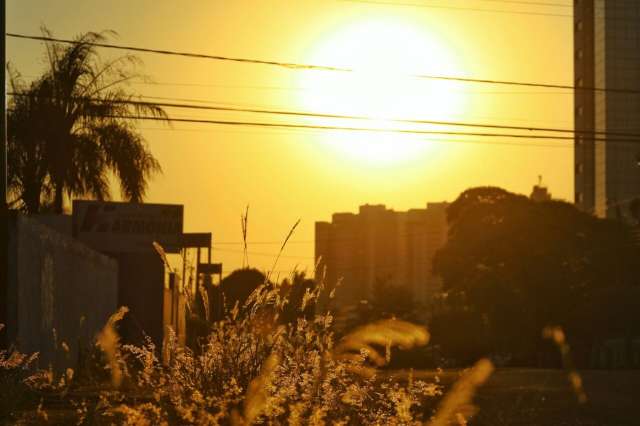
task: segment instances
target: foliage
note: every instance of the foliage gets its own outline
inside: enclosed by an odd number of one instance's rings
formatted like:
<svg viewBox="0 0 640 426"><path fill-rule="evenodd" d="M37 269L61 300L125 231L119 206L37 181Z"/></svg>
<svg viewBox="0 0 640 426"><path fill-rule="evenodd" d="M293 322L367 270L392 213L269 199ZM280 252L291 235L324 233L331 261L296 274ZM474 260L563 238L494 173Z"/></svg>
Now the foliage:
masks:
<svg viewBox="0 0 640 426"><path fill-rule="evenodd" d="M38 357L37 353L30 355L24 354L16 350L0 350L0 419L8 419L15 418L15 413L26 406L33 405L34 399L30 392L26 381L32 374L32 366ZM4 327L0 323L0 333Z"/></svg>
<svg viewBox="0 0 640 426"><path fill-rule="evenodd" d="M419 322L419 315L421 307L414 299L412 291L406 286L392 284L383 280L378 280L373 287L372 297L362 302L358 307L356 314L358 323L366 323L383 318L396 318L414 322Z"/></svg>
<svg viewBox="0 0 640 426"><path fill-rule="evenodd" d="M46 117L48 112L46 105L49 101L45 92L44 84L40 80L33 83L27 88L17 72L8 67L11 90L15 93L28 94L28 96L14 96L9 100L7 120L8 134L7 162L8 170L8 189L13 198L11 205L21 207L26 211L35 213L42 210L42 201L51 199L53 188L45 159L47 155L44 139L47 129L46 121L35 117Z"/></svg>
<svg viewBox="0 0 640 426"><path fill-rule="evenodd" d="M442 276L450 310L477 316L484 324L489 346L494 353L504 351L514 354L517 362L532 363L540 345L540 330L550 324L559 325L570 331L579 325L572 322L570 312L576 307L584 307L603 289L625 289L637 284L638 276L634 272L639 253L629 230L622 223L599 219L577 210L573 205L558 201L536 202L498 188L485 187L469 189L461 194L448 210L450 233L446 246L438 252L434 261L434 270ZM596 315L594 310L586 315Z"/></svg>
<svg viewBox="0 0 640 426"><path fill-rule="evenodd" d="M153 173L160 171L159 164L146 147L144 139L134 126L136 120L146 115L163 120L168 119L164 111L154 104L141 102L125 90L126 84L141 76L133 71L140 61L134 56L127 55L104 61L99 57L95 43L104 42L112 33L107 32L99 33L90 32L77 37L74 44L64 45L54 42L46 42L47 72L29 85L24 84L17 72L10 70L11 87L14 94L9 104L8 129L9 189L14 199L12 204L30 213L40 212L51 202L55 212L62 212L64 196L90 196L100 199L109 198L109 177L111 173L118 179L123 197L132 201L141 201L144 196L148 180ZM51 36L47 29L43 29L44 36Z"/></svg>
<svg viewBox="0 0 640 426"><path fill-rule="evenodd" d="M33 401L30 410L15 418L19 421L35 423L63 422L79 424L125 424L129 425L214 424L246 425L251 424L352 424L427 425L464 424L475 411L471 399L476 387L482 384L490 372L491 364L485 359L464 375L435 412L437 398L443 391L437 381L415 380L413 372L386 374L378 369L390 362L392 348L409 349L426 345L429 339L426 329L399 319L385 319L358 327L338 340L333 332L333 316L329 313L311 314L307 307L317 303L324 286L305 278L303 274L294 274L278 286L266 281L253 291L242 305L238 304L221 319L210 324L208 334L197 351L180 345L171 329L160 349L148 338L140 345L121 345L115 327L127 311L124 306L111 316L97 338L94 347L104 353L99 365L111 377L94 384L81 383L70 369L57 379L51 370L20 377L17 382L29 390ZM59 413L60 404L66 405L64 418ZM0 353L0 360L6 360L5 353Z"/></svg>
<svg viewBox="0 0 640 426"><path fill-rule="evenodd" d="M228 316L212 325L211 332L198 352L178 346L175 336L170 336L163 349L164 359L160 359L151 340L142 346L126 345L109 353L117 357L116 363L126 362L127 368L119 369L128 375L119 391L106 394L91 415L91 419L126 424L248 424L259 423L322 424L326 423L359 424L410 424L424 417L419 406L440 392L439 386L413 379L404 385L378 376L375 368L388 362L388 349L393 346L410 347L427 344L428 335L423 328L398 320L388 320L361 327L335 344L330 313L279 323L278 318L289 304L281 288L266 283L257 288L242 307L237 306ZM137 402L126 402L120 393L126 390L127 394L148 395ZM312 292L314 299L320 294L315 287ZM303 312L305 307L299 304L298 311Z"/></svg>
<svg viewBox="0 0 640 426"><path fill-rule="evenodd" d="M429 328L432 335L432 340L438 350L435 365L441 367L466 366L485 355L492 352L485 324L481 315L474 311L458 309L454 305L453 309L445 310L433 316L429 324Z"/></svg>
<svg viewBox="0 0 640 426"><path fill-rule="evenodd" d="M234 271L222 280L219 286L215 287L210 287L209 298L212 313L215 320L219 320L223 318L226 313L233 309L237 302L241 307L256 289L266 282L266 276L258 270L253 268L242 268Z"/></svg>
<svg viewBox="0 0 640 426"><path fill-rule="evenodd" d="M370 297L362 300L356 305L342 307L336 312L337 319L335 329L337 335L342 336L350 333L357 328L383 319L396 319L410 322L416 324L424 324L427 308L416 301L413 292L406 286L393 284L385 280L377 280L374 285ZM426 368L435 368L441 360L437 358L434 345L414 347L410 349L394 348L392 352L393 356L385 369Z"/></svg>

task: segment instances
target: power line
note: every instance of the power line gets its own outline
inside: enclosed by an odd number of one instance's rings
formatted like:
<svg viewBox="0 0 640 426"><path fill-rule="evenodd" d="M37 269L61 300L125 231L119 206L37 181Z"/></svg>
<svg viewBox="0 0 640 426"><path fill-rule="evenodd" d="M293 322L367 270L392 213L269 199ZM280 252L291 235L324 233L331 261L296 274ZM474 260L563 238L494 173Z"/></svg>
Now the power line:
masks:
<svg viewBox="0 0 640 426"><path fill-rule="evenodd" d="M142 81L129 83L135 85L158 86L196 87L208 87L224 89L242 89L261 90L284 91L321 91L325 89L321 88L296 86L278 86L256 85L235 85L225 84L203 83L185 83L175 82L153 81ZM573 92L569 91L563 92L551 91L482 91L454 90L451 92L458 93L481 95L550 95L554 96L563 95L573 95Z"/></svg>
<svg viewBox="0 0 640 426"><path fill-rule="evenodd" d="M425 8L464 11L484 12L522 15L541 16L559 17L564 18L574 18L574 14L565 14L542 12L523 11L513 10L504 10L480 8L475 8L451 6L433 5L421 3L395 2L387 0L341 0L347 2L379 5L386 6L395 6L406 7ZM602 20L616 22L614 21L636 23L638 19L632 18L619 17L611 16L604 16ZM499 1L501 0L481 0L484 1ZM507 1L501 1L503 3L507 3ZM565 7L571 7L573 6L567 5ZM548 4L547 6L552 6ZM562 5L554 5L558 6Z"/></svg>
<svg viewBox="0 0 640 426"><path fill-rule="evenodd" d="M420 3L416 3L396 2L380 0L341 0L347 2L394 6L427 8L450 10L498 13L523 15L542 16L572 18L574 15L545 12L517 11L511 10L476 8L452 6L432 5Z"/></svg>
<svg viewBox="0 0 640 426"><path fill-rule="evenodd" d="M568 144L559 144L559 142L555 144L529 143L525 141L521 142L494 141L467 139L427 138L423 142L428 143L446 143L478 145L503 146L525 147L538 148L552 148L573 149L573 146ZM158 128L145 128L141 130L160 131L181 131L196 132L211 133L211 131L194 129ZM296 131L296 129L282 129L283 134L288 134L285 132ZM309 133L302 133L305 134L313 134L311 130ZM237 132L240 133L254 133L252 132ZM257 134L262 134L258 132Z"/></svg>
<svg viewBox="0 0 640 426"><path fill-rule="evenodd" d="M520 142L498 141L467 139L433 138L426 138L421 142L430 143L445 143L498 146L504 146L540 148L552 148L573 149L573 146L568 144L559 144L562 142L544 144L539 142L534 143L525 141ZM303 129L289 128L267 127L266 130L270 133L275 131L281 134L291 134L291 132L309 135L314 135L316 131L327 130L325 129ZM174 132L178 131L193 132L212 133L212 131L193 128L182 128L169 127L165 128L140 128L140 130L155 131L169 131ZM241 132L228 131L223 133L260 134L266 134L263 132L255 132L249 131ZM173 122L180 121L195 121L186 117L184 120L173 118L169 120ZM136 117L135 119L143 120L145 117ZM229 124L242 124L233 122Z"/></svg>
<svg viewBox="0 0 640 426"><path fill-rule="evenodd" d="M329 130L359 132L388 133L419 135L442 135L465 136L490 137L500 137L530 139L567 140L573 141L574 137L566 136L536 135L514 134L495 133L465 132L426 130L398 129L387 129L360 127L313 125L286 123L264 122L236 121L204 119L174 118L168 121L202 124L207 124L237 126L258 127L296 129ZM167 119L160 117L128 115L101 115L98 117L133 120L167 121ZM588 137L588 140L625 143L640 143L640 140L609 139Z"/></svg>
<svg viewBox="0 0 640 426"><path fill-rule="evenodd" d="M170 50L166 50L102 43L85 43L85 44L97 47L146 53L151 53L192 58L225 61L254 64L276 66L290 69L341 72L347 73L358 72L358 70L350 68L276 61L234 57ZM634 94L640 94L640 90L634 89L610 88L586 87L546 83L528 82L489 79L471 78L437 75L415 74L403 76L424 79L454 81L468 83L475 83L501 85L522 86L542 88L589 91ZM41 36L36 36L12 33L6 33L7 37L71 44L80 44L81 42L72 40Z"/></svg>
<svg viewBox="0 0 640 426"><path fill-rule="evenodd" d="M428 143L447 143L476 145L505 146L540 148L552 148L573 149L573 146L568 144L559 142L555 143L542 143L538 142L534 143L525 141L520 142L498 141L493 141L473 139L428 138L422 141ZM264 132L258 131L223 131L222 133L256 134L260 135L275 132L278 134L295 134L312 135L317 134L312 130L290 129L268 129ZM210 130L191 128L149 128L145 127L139 129L151 131L189 132L212 133L219 133L219 131L214 132Z"/></svg>
<svg viewBox="0 0 640 426"><path fill-rule="evenodd" d="M224 107L220 106L198 105L182 103L155 102L128 100L110 100L107 102L136 105L151 105L168 108L175 108L232 112L240 112L303 117L324 118L348 120L375 120L374 117L359 115L347 115L285 110L277 110L254 108ZM486 123L475 123L416 119L384 119L383 121L402 123L436 125L459 127L485 128L509 130L566 133L578 135L589 135L616 136L634 138L640 138L640 134L634 133L603 131L579 130L526 126L501 125ZM34 97L27 93L20 93L10 92L9 95L15 96ZM513 137L538 137L542 135L509 135ZM81 100L89 100L100 102L100 98L77 98ZM503 136L498 134L487 134L487 136ZM446 134L459 135L459 131ZM471 136L483 136L483 134L474 134ZM355 128L344 128L350 130ZM376 129L382 131L386 129Z"/></svg>
<svg viewBox="0 0 640 426"><path fill-rule="evenodd" d="M200 119L180 118L174 118L169 121L202 124L211 124L239 126L311 130L353 131L358 132L389 133L409 134L418 135L441 135L464 136L491 137L500 137L524 139L530 138L535 139L542 139L562 141L564 140L573 141L573 137L545 135L533 135L498 133L487 133L419 130L405 129L391 129L337 126L309 125L288 123L252 122ZM599 142L631 144L635 144L640 143L639 139L611 139L605 138L585 137L589 140ZM106 118L116 118L136 120L166 121L160 117L137 116L102 116ZM509 144L505 143L486 141L473 141L442 139L431 140L426 138L426 142L432 141L436 142L440 141L447 142L498 144ZM555 145L543 145L547 147L552 147ZM518 143L512 145L523 145ZM543 146L537 144L534 146Z"/></svg>
<svg viewBox="0 0 640 426"><path fill-rule="evenodd" d="M148 86L165 86L188 87L208 87L226 89L239 89L291 91L323 91L324 89L319 87L299 86L283 86L261 85L240 85L209 83L191 83L172 81L166 81L144 80L142 81L128 82L125 84ZM487 95L550 95L554 96L563 95L574 95L573 91L569 91L559 92L554 90L540 91L516 91L498 90L486 91L452 90L453 93L457 93ZM182 99L178 98L159 98L157 99L183 100L197 102L207 102L209 101ZM40 76L28 75L21 76L35 79ZM152 98L150 95L146 97Z"/></svg>
<svg viewBox="0 0 640 426"><path fill-rule="evenodd" d="M479 0L481 1L498 3L513 4L531 5L536 6L560 7L565 7L570 8L574 6L572 4L560 3L552 3L532 1L505 0Z"/></svg>
<svg viewBox="0 0 640 426"><path fill-rule="evenodd" d="M385 121L414 124L420 124L439 125L457 127L489 128L496 129L549 132L579 134L586 134L605 135L640 138L640 134L621 132L578 130L525 126L502 125L494 124L476 123L445 121L418 119L381 119ZM243 112L265 114L294 116L337 119L358 120L377 120L373 117L358 115L347 115L323 113L316 113L300 111L259 109L248 108L228 107L198 105L170 103L156 103L148 102L126 101L128 103L146 105L155 105L163 107L235 112Z"/></svg>
<svg viewBox="0 0 640 426"><path fill-rule="evenodd" d="M564 140L573 141L574 137L566 136L536 135L497 133L485 133L425 130L399 129L391 129L358 127L313 125L286 123L237 121L187 118L171 118L137 115L93 115L97 117L130 120L173 122L235 126L292 129L341 131L356 132L383 133L392 133L414 135L441 135L464 136L491 137L498 137L522 139L542 139L563 141ZM611 143L623 143L630 144L640 143L639 139L612 139L588 137L589 140ZM443 141L452 142L471 143L471 141L455 140L434 140L433 142ZM491 141L474 141L474 143L495 144L501 144ZM432 140L426 139L425 143Z"/></svg>
<svg viewBox="0 0 640 426"><path fill-rule="evenodd" d="M265 245L281 245L283 241L278 239L278 241L274 240L275 241L257 241L247 242L247 246L256 244ZM213 242L214 249L218 245L242 245L245 243L242 241L223 241L219 242ZM296 240L292 241L287 241L287 245L290 244L312 244L316 242L313 240Z"/></svg>
<svg viewBox="0 0 640 426"><path fill-rule="evenodd" d="M9 37L69 44L83 44L103 48L132 51L143 53L151 53L200 59L204 59L266 65L282 67L292 69L301 69L331 71L349 71L349 70L337 67L313 65L266 60L232 57L227 56L206 54L171 50L147 48L132 46L119 45L107 43L81 42L74 40L63 39L44 36L36 36L13 33L5 33Z"/></svg>
<svg viewBox="0 0 640 426"><path fill-rule="evenodd" d="M168 97L162 97L147 95L142 95L139 97L146 99L152 99L168 101L174 101L205 104L216 105L226 105L257 108L279 108L279 106L246 103L230 102L217 101L202 99ZM562 120L542 120L520 117L489 116L482 115L456 114L457 117L466 116L475 117L483 119L493 119L514 121L523 122L533 122L544 123L557 122L568 123L568 121Z"/></svg>
<svg viewBox="0 0 640 426"><path fill-rule="evenodd" d="M285 254L279 255L278 253L274 253L258 252L247 251L246 253L251 255L262 256L274 257L278 256L281 258L295 259L304 260L314 259L315 257L308 256L304 256L284 255ZM229 253L244 254L244 250L238 250L218 248L213 247L215 251L217 251Z"/></svg>
<svg viewBox="0 0 640 426"><path fill-rule="evenodd" d="M168 97L162 97L147 95L142 95L139 97L146 99L152 99L168 101L174 101L215 105L226 105L257 108L281 108L278 106L246 103L230 102L217 101L202 99ZM556 122L569 123L569 121L563 120L542 120L520 117L491 116L470 114L454 114L459 117L464 116L474 117L484 119L493 119L514 121L523 122L532 122L545 123Z"/></svg>

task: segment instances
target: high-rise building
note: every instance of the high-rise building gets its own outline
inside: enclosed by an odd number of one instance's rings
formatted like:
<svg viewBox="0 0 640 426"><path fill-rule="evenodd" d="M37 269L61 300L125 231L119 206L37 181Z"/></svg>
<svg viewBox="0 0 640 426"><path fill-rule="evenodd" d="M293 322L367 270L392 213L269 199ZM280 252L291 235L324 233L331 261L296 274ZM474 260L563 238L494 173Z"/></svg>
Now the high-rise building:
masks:
<svg viewBox="0 0 640 426"><path fill-rule="evenodd" d="M377 280L392 285L406 286L410 289L415 302L422 303L428 302L431 296L441 288L441 279L432 273L432 261L436 251L445 244L447 236L446 203L428 203L426 209L414 209L404 212L397 212L382 205L366 205L359 207L359 214L347 213L334 213L331 222L315 222L315 254L318 265L318 274L325 274L324 278L326 283L331 286L340 280L341 284L337 291L336 301L339 306L348 306L370 298Z"/></svg>
<svg viewBox="0 0 640 426"><path fill-rule="evenodd" d="M630 204L635 198L640 197L640 144L610 133L640 133L640 96L637 92L640 88L640 0L575 0L574 21L574 84L576 88L574 97L576 138L575 143L575 201L578 207L597 216L627 220L631 220ZM607 135L595 134L588 132L607 132Z"/></svg>

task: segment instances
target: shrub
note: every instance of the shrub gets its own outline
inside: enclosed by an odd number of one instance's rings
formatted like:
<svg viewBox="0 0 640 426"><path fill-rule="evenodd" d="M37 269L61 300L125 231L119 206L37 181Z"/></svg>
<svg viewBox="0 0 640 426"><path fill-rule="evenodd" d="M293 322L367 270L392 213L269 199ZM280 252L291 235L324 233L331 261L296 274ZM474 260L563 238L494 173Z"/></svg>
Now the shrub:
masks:
<svg viewBox="0 0 640 426"><path fill-rule="evenodd" d="M122 356L129 359L136 394L149 396L136 403L124 403L105 407L104 414L126 422L193 424L307 423L408 424L423 418L421 404L441 391L437 385L415 380L402 384L377 376L375 368L386 363L391 345L409 347L426 344L428 336L424 329L402 321L388 320L362 327L334 344L331 313L321 314L309 319L303 317L291 322L281 323L278 318L289 303L273 285L263 285L255 291L244 306L231 312L222 320L213 324L210 333L198 351L178 346L175 336L170 336L163 350L164 360L158 359L154 345L149 341L143 346L126 345L122 347Z"/></svg>
<svg viewBox="0 0 640 426"><path fill-rule="evenodd" d="M33 372L32 367L39 354L26 355L16 350L10 350L0 350L0 419L13 419L18 411L36 403L34 397L31 393L27 381ZM0 333L5 326L0 323Z"/></svg>

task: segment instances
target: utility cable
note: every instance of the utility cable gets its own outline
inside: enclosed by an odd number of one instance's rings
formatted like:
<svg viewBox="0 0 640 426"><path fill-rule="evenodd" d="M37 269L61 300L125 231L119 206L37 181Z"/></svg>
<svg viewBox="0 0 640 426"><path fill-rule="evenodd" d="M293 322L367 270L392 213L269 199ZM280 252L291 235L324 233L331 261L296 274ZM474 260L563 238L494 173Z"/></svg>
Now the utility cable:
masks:
<svg viewBox="0 0 640 426"><path fill-rule="evenodd" d="M350 73L360 71L350 68L276 61L234 57L170 50L155 49L103 43L84 43L92 46L104 48L177 56L224 61L275 66L299 70L307 70L326 71ZM588 87L545 83L473 78L438 75L415 74L403 76L424 79L454 81L468 83L475 83L501 85L521 86L556 89L565 89L581 91L589 91L632 94L636 95L640 94L640 90L636 89ZM9 37L41 41L71 44L82 44L78 41L42 36L36 36L13 33L5 33Z"/></svg>

